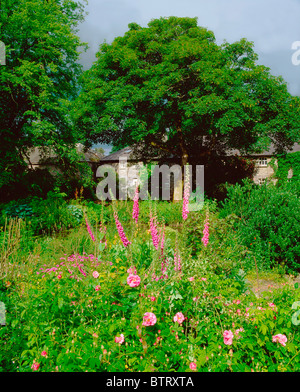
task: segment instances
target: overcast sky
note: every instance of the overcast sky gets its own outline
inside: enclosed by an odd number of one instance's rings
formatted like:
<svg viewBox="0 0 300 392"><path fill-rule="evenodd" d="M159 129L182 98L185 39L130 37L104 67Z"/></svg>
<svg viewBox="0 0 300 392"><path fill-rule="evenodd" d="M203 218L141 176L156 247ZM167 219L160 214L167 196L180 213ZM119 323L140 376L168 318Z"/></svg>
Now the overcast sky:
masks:
<svg viewBox="0 0 300 392"><path fill-rule="evenodd" d="M123 35L128 29L128 23L135 22L145 28L151 19L170 16L189 17L198 17L198 24L214 32L218 45L225 40L231 43L245 38L254 43L254 50L259 56L258 62L270 68L273 75L281 75L288 84L289 92L293 95L300 95L300 65L292 65L292 54L296 51L291 48L294 41L300 41L300 0L88 0L90 4L85 8L88 13L84 22L80 26L79 34L82 40L90 45L90 49L80 57L85 70L89 68L95 60L95 54L98 50L101 43L106 42L111 43L115 37Z"/></svg>

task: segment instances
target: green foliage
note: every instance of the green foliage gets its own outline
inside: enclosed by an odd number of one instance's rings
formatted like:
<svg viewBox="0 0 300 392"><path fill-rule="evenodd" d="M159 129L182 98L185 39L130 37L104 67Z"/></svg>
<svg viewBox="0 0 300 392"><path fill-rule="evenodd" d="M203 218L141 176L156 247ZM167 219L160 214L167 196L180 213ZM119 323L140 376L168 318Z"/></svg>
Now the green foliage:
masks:
<svg viewBox="0 0 300 392"><path fill-rule="evenodd" d="M299 184L300 178L300 151L292 153L278 155L274 160L277 159L277 166L273 161L273 166L275 170L274 178L275 176L278 180L279 185L283 182L289 181L294 182L298 182ZM289 180L288 178L288 174L289 170L292 170L292 176Z"/></svg>
<svg viewBox="0 0 300 392"><path fill-rule="evenodd" d="M300 211L299 186L299 182L292 183L285 183L280 186L276 186L271 183L259 186L249 182L245 181L243 185L230 186L228 189L228 196L223 205L220 217L230 216L235 216L235 221L234 226L239 236L241 244L247 247L252 257L249 258L249 267L253 268L254 257L255 257L259 268L266 268L278 266L279 264L284 265L286 271L300 271L300 248L298 240L300 236L300 226L299 215Z"/></svg>
<svg viewBox="0 0 300 392"><path fill-rule="evenodd" d="M228 148L236 148L243 152L265 150L273 141L277 150L282 151L298 140L299 118L299 97L293 97L288 93L287 86L281 77L272 76L266 67L256 64L257 56L253 49L253 44L245 39L231 44L226 42L220 46L216 44L214 34L210 31L197 25L197 18L168 17L152 20L146 28L130 23L129 30L121 37L117 37L111 44L103 43L97 55L97 60L90 69L85 72L82 78L82 90L73 108L73 117L79 129L83 130L86 138L92 142L112 143L117 149L138 143L144 157L172 155L182 164L194 157L206 162L209 155L223 155Z"/></svg>
<svg viewBox="0 0 300 392"><path fill-rule="evenodd" d="M47 234L51 234L55 232L66 230L77 225L79 215L78 211L72 210L73 207L68 207L68 203L64 199L65 195L54 192L49 192L47 199L38 198L38 197L15 201L13 201L5 205L2 210L2 214L0 224L4 226L5 219L15 218L16 217L20 218L26 222L26 230L34 235Z"/></svg>
<svg viewBox="0 0 300 392"><path fill-rule="evenodd" d="M64 171L68 168L74 159L70 151L78 139L68 114L70 102L76 95L78 87L77 80L82 68L77 61L80 54L78 50L80 46L84 46L76 34L76 25L83 20L83 5L77 1L4 0L1 1L0 24L1 39L6 46L6 65L0 68L1 89L0 94L0 130L1 134L0 157L0 183L1 193L10 197L17 184L22 184L27 168L25 160L30 148L36 146L52 148L60 158L60 165Z"/></svg>
<svg viewBox="0 0 300 392"><path fill-rule="evenodd" d="M297 321L300 292L297 285L266 291L258 297L249 289L244 270L243 247L235 244L237 240L231 226L235 217L220 218L216 202L206 202L202 211L190 213L185 223L174 212L173 226L167 226L164 250L154 248L150 233L143 222L135 223L129 213L133 203L117 201L115 207L124 222L126 211L129 216L124 229L131 243L128 248L123 246L111 218L112 210L106 203L98 204L73 202L67 208L63 195L51 195L40 206L54 208L54 198L79 220L82 211L91 223L94 214L95 223L90 228L96 238L93 242L85 226L78 226L67 235L39 238L29 253L28 261L19 263L16 274L10 281L0 279L0 300L6 307L6 325L0 327L1 348L0 353L0 371L32 372L34 362L39 365L37 372L99 371L103 372L126 371L190 372L190 362L197 363L197 371L208 372L280 372L300 370L298 321ZM207 247L193 242L202 237L203 222L209 210L209 240ZM152 206L161 225L164 220L162 214L169 209L169 204L160 202ZM127 281L130 267L135 267L141 282L135 287L130 287ZM156 323L150 327L142 324L145 311L156 315ZM287 339L286 347L273 340L276 334L284 334ZM174 270L175 252L181 255L181 271ZM184 314L185 320L180 324L173 320L178 311ZM225 331L233 333L232 343L226 344L224 336ZM99 232L98 221L103 222L107 216L105 232ZM167 267L167 277L161 278L162 262ZM122 334L125 340L121 345L114 340ZM149 203L141 203L141 210L149 208ZM34 202L39 206L40 199ZM106 245L100 247L100 241Z"/></svg>

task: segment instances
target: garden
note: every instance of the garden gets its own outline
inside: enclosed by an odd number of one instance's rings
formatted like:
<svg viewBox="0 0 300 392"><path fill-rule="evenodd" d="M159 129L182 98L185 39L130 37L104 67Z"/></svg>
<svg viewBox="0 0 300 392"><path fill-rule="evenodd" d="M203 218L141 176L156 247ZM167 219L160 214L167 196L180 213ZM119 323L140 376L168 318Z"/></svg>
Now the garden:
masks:
<svg viewBox="0 0 300 392"><path fill-rule="evenodd" d="M51 191L45 199L34 197L1 204L1 228L0 301L2 305L0 323L0 370L7 372L277 372L294 372L300 370L300 336L299 331L300 295L299 283L300 260L299 182L286 182L277 187L271 183L259 186L245 180L243 184L229 186L227 197L223 202L205 198L203 209L189 212L189 199L176 203L135 198L127 201L97 202L84 199L78 191L72 200L61 193Z"/></svg>

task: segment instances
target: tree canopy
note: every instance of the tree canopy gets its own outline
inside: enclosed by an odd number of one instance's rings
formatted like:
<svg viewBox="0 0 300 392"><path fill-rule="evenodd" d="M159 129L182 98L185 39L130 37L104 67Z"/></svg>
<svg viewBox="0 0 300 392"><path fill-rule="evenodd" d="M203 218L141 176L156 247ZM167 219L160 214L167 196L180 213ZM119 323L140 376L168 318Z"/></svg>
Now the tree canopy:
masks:
<svg viewBox="0 0 300 392"><path fill-rule="evenodd" d="M6 65L0 66L0 133L1 137L0 150L0 188L4 187L13 182L18 182L24 173L25 167L24 160L30 147L47 146L57 151L59 157L63 158L70 154L70 147L78 140L68 112L70 101L75 98L78 92L78 78L81 72L81 67L78 63L80 46L84 49L86 45L80 42L76 28L77 24L83 20L83 5L80 1L70 0L1 0L0 25L0 40L6 45ZM71 160L76 159L75 154Z"/></svg>
<svg viewBox="0 0 300 392"><path fill-rule="evenodd" d="M134 23L129 24L129 30L121 37L117 37L111 44L101 43L96 62L83 74L81 92L73 109L73 115L78 129L82 130L85 138L91 143L97 142L110 143L119 148L141 142L145 152L162 151L177 157L182 165L191 159L225 153L226 149L237 149L244 154L261 151L273 143L277 151L283 151L299 141L300 115L299 97L294 97L288 92L287 85L283 78L271 75L268 67L257 64L258 57L253 48L253 43L244 38L231 44L227 42L217 45L213 32L197 25L197 18L168 17L152 20L146 28Z"/></svg>

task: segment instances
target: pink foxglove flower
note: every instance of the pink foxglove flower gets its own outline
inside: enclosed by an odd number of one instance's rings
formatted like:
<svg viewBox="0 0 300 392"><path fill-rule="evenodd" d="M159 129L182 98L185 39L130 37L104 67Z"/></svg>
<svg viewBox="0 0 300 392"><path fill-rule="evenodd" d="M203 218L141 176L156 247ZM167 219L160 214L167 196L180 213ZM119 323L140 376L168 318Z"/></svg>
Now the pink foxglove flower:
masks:
<svg viewBox="0 0 300 392"><path fill-rule="evenodd" d="M165 233L165 227L164 225L161 231L161 254L163 254L164 249Z"/></svg>
<svg viewBox="0 0 300 392"><path fill-rule="evenodd" d="M127 282L130 287L136 287L140 285L140 281L141 281L140 277L138 275L134 275L130 274L127 279Z"/></svg>
<svg viewBox="0 0 300 392"><path fill-rule="evenodd" d="M177 258L177 270L180 271L181 271L181 260L180 253Z"/></svg>
<svg viewBox="0 0 300 392"><path fill-rule="evenodd" d="M127 239L122 226L118 218L118 216L116 212L114 214L115 221L119 235L122 241L124 246L127 247L127 246L132 243Z"/></svg>
<svg viewBox="0 0 300 392"><path fill-rule="evenodd" d="M87 229L90 236L93 241L95 242L95 238L92 232L88 222L86 218L85 220L86 220Z"/></svg>
<svg viewBox="0 0 300 392"><path fill-rule="evenodd" d="M156 324L157 320L157 319L154 313L148 312L146 312L143 317L143 321L142 325L145 326L152 326Z"/></svg>
<svg viewBox="0 0 300 392"><path fill-rule="evenodd" d="M205 247L206 247L209 241L209 219L208 212L206 216L205 224L204 228L203 233L202 241Z"/></svg>
<svg viewBox="0 0 300 392"><path fill-rule="evenodd" d="M139 209L139 196L138 185L136 186L135 195L133 201L133 211L132 216L134 220L135 218L136 223L138 223Z"/></svg>
<svg viewBox="0 0 300 392"><path fill-rule="evenodd" d="M275 342L279 342L282 346L286 346L287 338L285 335L281 334L276 334L278 335L272 336L272 341Z"/></svg>
<svg viewBox="0 0 300 392"><path fill-rule="evenodd" d="M157 229L157 225L155 217L152 216L152 213L150 213L150 228L152 239L153 244L156 249L158 249L159 241L159 239Z"/></svg>

